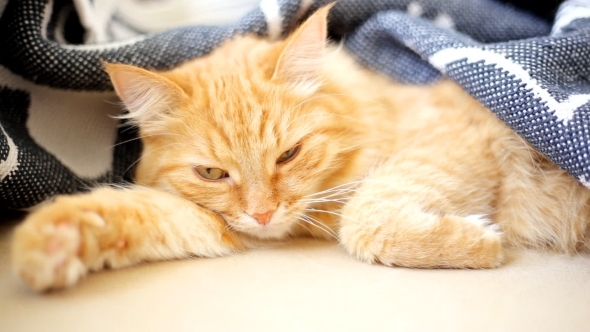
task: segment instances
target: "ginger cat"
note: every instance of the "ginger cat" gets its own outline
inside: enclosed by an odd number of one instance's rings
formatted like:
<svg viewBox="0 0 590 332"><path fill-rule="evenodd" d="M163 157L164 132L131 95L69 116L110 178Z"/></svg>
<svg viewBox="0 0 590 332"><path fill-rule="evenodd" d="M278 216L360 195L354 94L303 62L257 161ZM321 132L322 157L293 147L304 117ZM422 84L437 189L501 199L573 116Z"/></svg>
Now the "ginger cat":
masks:
<svg viewBox="0 0 590 332"><path fill-rule="evenodd" d="M130 112L126 116L139 126L144 149L136 174L137 186L126 188L99 188L87 194L60 197L31 214L15 231L12 252L14 270L36 291L71 286L90 271L128 266L142 262L191 257L215 257L251 248L267 241L302 235L336 239L352 256L367 262L395 266L427 268L492 268L503 264L505 246L531 247L573 252L589 248L590 191L529 146L495 116L449 80L433 86L404 86L358 66L350 57L325 45L328 7L321 8L284 41L272 42L252 36L236 37L208 55L166 72L156 72L121 64L105 64L116 91Z"/></svg>

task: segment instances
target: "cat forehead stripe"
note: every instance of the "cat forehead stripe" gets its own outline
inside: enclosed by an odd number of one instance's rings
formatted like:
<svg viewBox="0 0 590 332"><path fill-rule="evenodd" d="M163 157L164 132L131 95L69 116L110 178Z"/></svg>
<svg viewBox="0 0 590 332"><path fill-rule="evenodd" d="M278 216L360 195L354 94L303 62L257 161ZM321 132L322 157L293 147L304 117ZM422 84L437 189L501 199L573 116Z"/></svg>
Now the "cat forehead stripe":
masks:
<svg viewBox="0 0 590 332"><path fill-rule="evenodd" d="M541 87L535 79L521 66L500 54L493 52L471 47L463 48L450 48L439 51L430 56L428 61L436 68L443 72L449 64L462 60L472 63L482 61L487 65L493 65L513 75L524 84L523 89L527 89L536 97L546 104L549 108L559 120L566 124L573 118L576 109L590 101L590 94L572 94L565 100L561 102L552 97L548 91Z"/></svg>

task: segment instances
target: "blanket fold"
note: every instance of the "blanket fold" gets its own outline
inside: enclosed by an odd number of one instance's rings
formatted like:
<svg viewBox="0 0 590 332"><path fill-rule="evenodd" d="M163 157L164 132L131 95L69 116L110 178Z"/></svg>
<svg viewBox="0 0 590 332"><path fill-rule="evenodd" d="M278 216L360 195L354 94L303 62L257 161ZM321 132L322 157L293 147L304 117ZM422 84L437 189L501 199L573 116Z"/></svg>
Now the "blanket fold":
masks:
<svg viewBox="0 0 590 332"><path fill-rule="evenodd" d="M90 0L0 0L0 113L0 209L24 209L39 203L54 195L85 190L98 183L133 182L133 168L141 150L135 129L122 126L110 116L120 112L112 87L100 64L100 60L125 63L153 69L168 69L193 58L205 55L225 40L239 33L254 33L275 38L283 37L310 13L331 1L319 0L265 0L233 24L186 26L152 34L141 34L127 39L88 44L75 44L71 40L83 41L89 32L79 22L77 8L92 8ZM544 19L494 0L339 0L329 16L332 38L342 40L344 47L364 65L404 82L415 84L431 84L445 75L454 80L534 146L586 186L590 188L590 0L569 0L562 4L553 25ZM87 27L90 11L83 12ZM108 38L108 33L100 33L101 39Z"/></svg>

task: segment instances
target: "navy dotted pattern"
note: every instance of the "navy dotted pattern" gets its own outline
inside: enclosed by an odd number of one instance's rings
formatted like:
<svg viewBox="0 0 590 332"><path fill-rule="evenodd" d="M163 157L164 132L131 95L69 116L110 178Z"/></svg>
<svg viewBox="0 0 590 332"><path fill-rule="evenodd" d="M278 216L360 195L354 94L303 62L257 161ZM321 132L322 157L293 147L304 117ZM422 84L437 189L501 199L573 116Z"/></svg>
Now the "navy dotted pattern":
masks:
<svg viewBox="0 0 590 332"><path fill-rule="evenodd" d="M73 46L65 47L42 36L42 28L43 13L49 2L41 0L10 0L0 20L0 40L5 51L1 53L0 62L13 72L38 84L64 89L95 91L112 90L110 82L100 63L100 60L137 65L153 69L163 70L172 68L187 60L205 55L223 41L236 33L243 32L264 33L266 26L262 13L258 10L232 27L211 27L205 26L181 28L150 36L136 42L116 47L106 44L101 47Z"/></svg>
<svg viewBox="0 0 590 332"><path fill-rule="evenodd" d="M549 37L551 26L547 21L492 0L339 0L330 14L330 34L335 39L343 39L348 50L362 63L404 82L429 83L448 75L559 165L585 183L590 179L588 142L589 104L581 105L566 124L557 118L547 104L525 88L521 79L500 67L484 61L472 62L460 58L439 69L429 62L430 56L442 50L470 47L500 54L519 65L558 101L566 100L573 94L590 93L588 81L590 74L590 21L579 19L562 28L559 36ZM71 0L9 0L0 17L0 65L36 85L79 91L111 91L112 87L100 64L100 60L132 64L153 69L169 69L193 58L205 55L225 40L238 33L266 34L268 24L261 9L255 9L232 26L218 27L195 26L176 29L117 44L89 45L62 45L55 41L55 18L71 4ZM136 130L126 127L119 128L113 163L110 172L96 179L80 179L29 137L25 124L32 91L22 91L0 85L0 124L19 149L19 168L0 182L0 209L20 209L32 206L54 195L79 191L101 182L129 182L133 180L133 166L141 151ZM298 24L302 0L276 0L280 8L282 35L286 34ZM0 163L8 157L8 139L0 134ZM333 0L315 0L303 17ZM439 28L434 23L443 18L452 24L452 29ZM43 26L44 13L50 13L47 26ZM84 31L67 31L72 36L81 36ZM410 7L415 17L406 14ZM75 22L76 18L69 17L68 22Z"/></svg>
<svg viewBox="0 0 590 332"><path fill-rule="evenodd" d="M522 31L510 22L520 22L519 13L515 11L500 20L506 33L512 25L515 37L492 43L483 43L481 36L470 35L468 31L459 32L438 27L430 21L412 17L400 11L382 11L363 23L347 40L347 48L364 64L404 82L415 83L430 83L440 78L433 66L432 57L443 50L455 57L439 69L446 75L457 82L529 142L562 168L574 176L587 187L590 183L590 127L590 18L580 18L571 22L559 35L549 35L550 27L541 23L536 31L526 28ZM583 101L566 116L557 116L563 106L554 104L565 103L574 95L581 95ZM470 49L480 50L481 59L468 61L466 53ZM534 32L538 35L520 39L515 36ZM534 92L533 88L547 92L543 97ZM439 10L453 13L451 9L441 6ZM461 23L462 15L452 19ZM499 56L507 61L494 61ZM571 5L566 1L562 6ZM411 52L413 56L403 56ZM522 70L514 70L514 65Z"/></svg>
<svg viewBox="0 0 590 332"><path fill-rule="evenodd" d="M527 38L547 34L550 30L549 24L543 20L529 14L517 11L511 6L504 5L492 0L359 0L339 0L330 14L330 27L336 34L348 34L377 13L392 10L406 12L410 6L421 8L422 17L428 19L435 19L442 14L450 16L453 20L456 30L467 34L476 40L485 43ZM332 2L332 0L315 1L313 10Z"/></svg>
<svg viewBox="0 0 590 332"><path fill-rule="evenodd" d="M18 148L18 172L7 177L0 183L0 209L21 209L29 207L45 200L59 193L71 193L89 188L90 182L77 177L51 155L35 144L25 128L26 112L30 102L29 94L24 91L0 88L0 104L2 108L0 115L0 122L4 131ZM0 155L8 155L8 145L2 144L0 148ZM6 136L0 132L3 137L0 143L6 143Z"/></svg>

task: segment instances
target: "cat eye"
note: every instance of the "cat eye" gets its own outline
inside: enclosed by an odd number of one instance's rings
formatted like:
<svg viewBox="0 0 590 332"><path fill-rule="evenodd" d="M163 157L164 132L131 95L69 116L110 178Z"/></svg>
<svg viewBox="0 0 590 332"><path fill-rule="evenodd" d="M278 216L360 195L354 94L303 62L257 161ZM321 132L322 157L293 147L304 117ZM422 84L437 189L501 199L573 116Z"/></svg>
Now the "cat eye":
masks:
<svg viewBox="0 0 590 332"><path fill-rule="evenodd" d="M218 180L229 177L229 174L221 169L217 168L212 168L204 166L196 166L195 169L196 173L201 177L206 180L211 180L213 181Z"/></svg>
<svg viewBox="0 0 590 332"><path fill-rule="evenodd" d="M300 149L300 145L296 145L296 146L284 152L277 160L277 164L280 164L288 162L292 160L298 153Z"/></svg>

